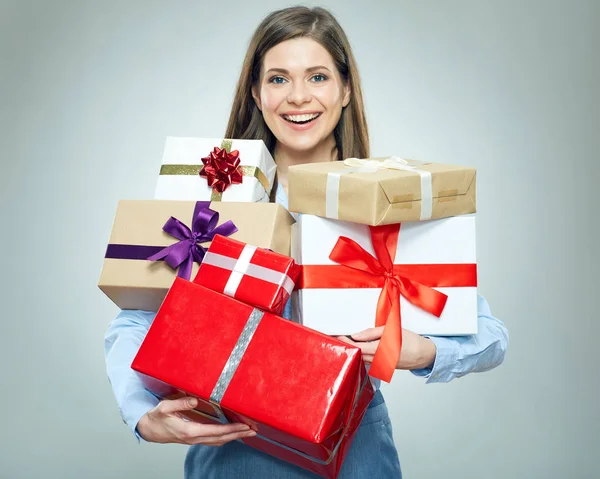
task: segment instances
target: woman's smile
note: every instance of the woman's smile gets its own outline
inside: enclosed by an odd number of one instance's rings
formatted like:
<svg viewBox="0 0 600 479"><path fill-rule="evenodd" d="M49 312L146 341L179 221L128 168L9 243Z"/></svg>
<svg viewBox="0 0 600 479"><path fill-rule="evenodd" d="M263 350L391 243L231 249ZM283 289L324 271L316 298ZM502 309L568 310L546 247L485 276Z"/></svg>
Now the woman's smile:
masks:
<svg viewBox="0 0 600 479"><path fill-rule="evenodd" d="M304 131L308 129L313 127L322 113L320 112L289 112L280 116L290 128L297 131Z"/></svg>

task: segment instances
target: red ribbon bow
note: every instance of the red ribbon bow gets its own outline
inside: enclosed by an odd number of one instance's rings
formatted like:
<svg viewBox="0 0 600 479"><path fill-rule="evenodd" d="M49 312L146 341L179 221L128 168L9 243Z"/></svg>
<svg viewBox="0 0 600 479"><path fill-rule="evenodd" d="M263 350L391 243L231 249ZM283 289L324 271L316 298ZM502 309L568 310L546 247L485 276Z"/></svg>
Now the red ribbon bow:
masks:
<svg viewBox="0 0 600 479"><path fill-rule="evenodd" d="M438 317L443 312L448 296L432 287L469 286L476 286L476 264L424 264L396 265L392 262L395 257L400 228L399 224L370 227L371 238L376 257L372 256L357 243L349 238L340 237L330 254L329 258L342 266L328 265L308 265L302 267L303 272L299 288L382 288L378 301L376 313L376 326L385 326L380 342L369 371L369 375L389 382L397 365L402 345L402 330L400 304L401 295L414 305Z"/></svg>
<svg viewBox="0 0 600 479"><path fill-rule="evenodd" d="M207 178L208 185L219 193L223 193L231 184L238 184L242 183L243 175L240 165L239 151L235 150L228 153L225 148L214 147L214 150L206 157L201 159L204 166L199 172L199 176Z"/></svg>

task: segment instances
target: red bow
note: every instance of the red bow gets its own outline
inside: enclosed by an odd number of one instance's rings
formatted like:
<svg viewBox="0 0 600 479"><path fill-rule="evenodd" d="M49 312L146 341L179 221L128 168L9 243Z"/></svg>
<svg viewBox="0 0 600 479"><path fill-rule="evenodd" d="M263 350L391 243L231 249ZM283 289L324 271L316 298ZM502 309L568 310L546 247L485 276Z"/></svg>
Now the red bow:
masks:
<svg viewBox="0 0 600 479"><path fill-rule="evenodd" d="M299 288L382 288L378 301L376 313L376 326L385 326L380 342L369 371L370 375L389 382L397 365L402 345L402 331L400 307L400 295L404 296L411 303L437 317L441 315L447 300L447 296L431 287L448 287L475 286L477 281L475 264L444 264L394 265L392 261L395 257L400 228L399 224L370 227L371 238L376 257L372 256L357 243L346 237L340 237L328 258L343 266L327 265L307 265L302 267L303 272ZM345 268L353 268L351 273Z"/></svg>
<svg viewBox="0 0 600 479"><path fill-rule="evenodd" d="M239 151L235 150L229 153L223 148L214 147L214 150L206 157L201 159L204 166L199 172L199 176L207 178L208 185L219 193L223 193L227 189L230 184L241 184L243 176L240 166Z"/></svg>

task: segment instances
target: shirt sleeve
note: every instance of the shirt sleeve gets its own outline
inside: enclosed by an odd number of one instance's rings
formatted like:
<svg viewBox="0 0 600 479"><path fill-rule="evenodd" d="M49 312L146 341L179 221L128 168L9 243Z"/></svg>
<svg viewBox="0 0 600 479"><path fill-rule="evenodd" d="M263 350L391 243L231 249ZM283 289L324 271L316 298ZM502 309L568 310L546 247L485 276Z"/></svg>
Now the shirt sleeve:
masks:
<svg viewBox="0 0 600 479"><path fill-rule="evenodd" d="M130 366L153 320L156 313L150 312L130 310L123 310L111 323L105 335L105 358L108 378L118 405L123 420L130 428L139 442L141 438L136 429L140 418L159 403L159 399L145 389L137 374Z"/></svg>
<svg viewBox="0 0 600 479"><path fill-rule="evenodd" d="M492 316L490 308L487 302L482 296L478 295L478 333L474 335L457 337L447 337L425 336L433 341L437 348L436 357L432 368L417 369L411 371L414 375L423 377L427 379L426 383L443 382L448 382L472 372L482 372L490 370L500 365L504 359L508 344L508 332L503 322Z"/></svg>

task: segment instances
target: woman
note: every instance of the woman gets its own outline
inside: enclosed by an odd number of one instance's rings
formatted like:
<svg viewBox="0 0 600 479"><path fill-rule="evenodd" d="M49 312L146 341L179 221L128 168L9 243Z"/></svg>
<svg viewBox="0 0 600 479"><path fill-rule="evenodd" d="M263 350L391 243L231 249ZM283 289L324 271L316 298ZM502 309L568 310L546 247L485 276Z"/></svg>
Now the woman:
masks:
<svg viewBox="0 0 600 479"><path fill-rule="evenodd" d="M369 142L358 72L350 46L344 32L331 14L320 8L293 7L272 13L260 25L253 36L244 62L225 138L263 139L276 160L278 182L273 199L287 207L287 172L290 165L355 157L369 158ZM189 398L159 401L145 390L129 366L155 314L139 311L122 311L111 324L105 338L107 371L124 420L137 436L152 442L190 444L185 466L186 478L311 478L313 474L240 444L235 439L255 435L248 427L242 424L206 425L185 421L179 414L196 406L196 400ZM492 317L486 301L479 297L479 332L476 336L456 338L425 338L403 330L403 349L397 368L409 370L431 382L446 382L469 373L492 369L503 361L508 338L503 323ZM370 405L343 466L340 478L401 478L400 466L393 440L391 424L382 394L379 390ZM373 328L343 339L362 348L365 361L370 363L383 328ZM289 317L289 303L283 316Z"/></svg>

